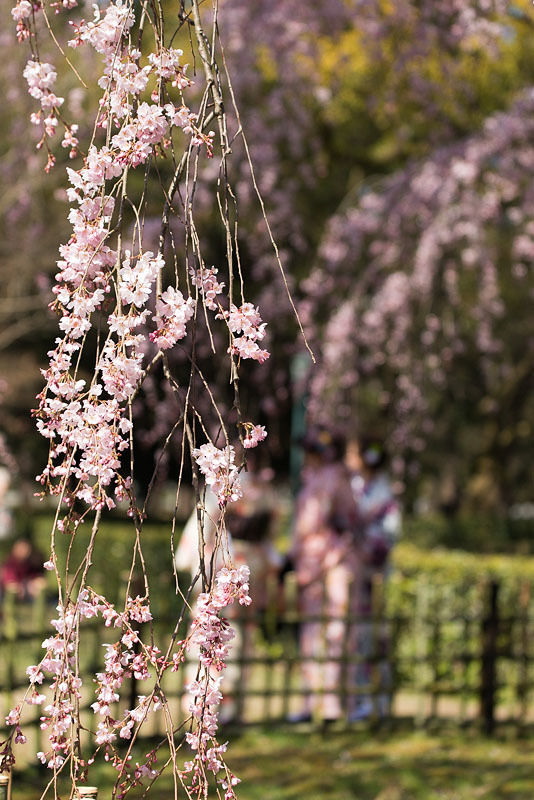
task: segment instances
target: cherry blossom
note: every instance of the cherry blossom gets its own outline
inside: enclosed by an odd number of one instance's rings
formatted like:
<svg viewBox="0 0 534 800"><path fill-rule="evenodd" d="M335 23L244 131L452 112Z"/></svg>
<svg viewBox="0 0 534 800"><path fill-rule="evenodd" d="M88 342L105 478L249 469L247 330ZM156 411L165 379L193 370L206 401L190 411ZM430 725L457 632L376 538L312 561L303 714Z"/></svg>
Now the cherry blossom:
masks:
<svg viewBox="0 0 534 800"><path fill-rule="evenodd" d="M191 277L193 285L199 287L204 302L207 308L213 311L217 311L218 307L216 299L218 295L222 293L225 285L217 279L218 270L213 267L209 268L204 267L198 270L191 270Z"/></svg>
<svg viewBox="0 0 534 800"><path fill-rule="evenodd" d="M213 354L216 367L225 362L236 373L233 354L263 362L269 354L257 344L264 339L266 326L253 303L236 307L222 292L233 285L232 258L223 268L206 268L192 218L187 218L187 236L178 247L168 219L189 192L200 180L196 167L217 150L224 162L230 154L219 83L208 75L216 61L205 53L210 44L204 33L197 0L191 5L195 22L190 61L201 59L206 79L190 102L188 91L193 88L181 50L164 45L150 13L125 0L95 4L91 20L70 21L70 46L90 48L98 54L99 74L84 77L101 90L91 135L79 119L66 120L63 99L54 93L59 70L38 56L41 31L34 19L39 5L20 0L12 11L20 41L30 39L32 56L23 70L30 94L40 104L30 120L43 131L37 148L46 148L48 170L57 159L67 166L70 234L60 247L50 309L58 315L58 335L49 353L35 415L37 428L49 444L49 459L38 477L43 492L57 499L57 513L50 539L51 551L43 567L56 579L59 600L51 634L44 639L42 659L27 668L28 688L23 699L5 718L12 731L1 750L4 766L15 763L11 744L24 742L23 719L26 706L40 706L40 725L47 741L36 757L54 773L50 784L57 795L57 772L67 767L76 783L100 753L117 771L116 796L121 800L131 789L160 775L155 750L135 765L116 748L123 739L133 743L148 717L161 712L169 722L172 712L159 684L166 670L178 671L184 660L200 651L198 681L190 685L192 725L185 738L195 754L191 767L173 767L200 797L208 793L206 770L222 775L226 796L239 781L225 766L226 745L216 741L222 677L234 633L221 611L231 603L250 604L248 568L235 569L224 541L219 544L223 566L217 574L205 574L190 633L183 642L171 631L170 643L160 650L154 635L140 534L145 514L135 481L136 398L147 389L150 372L161 369L168 390L181 400L182 388L167 355L178 341L191 359L191 381L197 379L194 345L200 324L208 328L208 315L198 315L197 300L220 317L226 340ZM92 552L102 516L122 502L135 527L137 541L130 578L142 577L147 596L127 597L121 608L93 590L89 582ZM238 441L239 427L225 433L223 449L210 443L189 447L190 455L219 504L223 530L226 505L242 496L233 438ZM78 666L80 642L91 619L109 632L95 678L81 679ZM73 537L90 527L91 542L80 565L62 564L56 548L57 534ZM95 693L88 759L80 758L80 706L92 687ZM194 405L193 394L183 405L181 435L203 436L208 431ZM150 687L126 708L127 678L148 683ZM265 428L247 422L245 448L266 438ZM155 197L162 205L156 240L148 232ZM76 8L74 0L51 4L56 12ZM171 169L175 176L167 188L161 176ZM151 188L138 195L131 188L134 182ZM143 635L144 625L151 628L150 645ZM218 136L208 128L216 116ZM223 418L216 408L217 425Z"/></svg>
<svg viewBox="0 0 534 800"><path fill-rule="evenodd" d="M257 308L252 303L244 303L240 308L231 303L230 311L223 311L217 316L226 319L229 328L232 333L242 333L242 336L234 337L229 351L245 359L253 359L263 363L269 356L269 351L260 349L257 342L264 338L266 323L262 322Z"/></svg>
<svg viewBox="0 0 534 800"><path fill-rule="evenodd" d="M199 467L201 472L205 477L206 483L217 497L219 505L222 509L229 502L233 502L239 499L242 495L237 466L234 464L235 452L233 446L229 445L221 450L210 443L206 443L193 450L192 454Z"/></svg>
<svg viewBox="0 0 534 800"><path fill-rule="evenodd" d="M181 292L170 286L156 301L156 309L157 313L154 319L158 329L149 336L161 349L167 349L171 347L179 340L186 336L186 323L194 316L195 302L191 297L185 300Z"/></svg>
<svg viewBox="0 0 534 800"><path fill-rule="evenodd" d="M39 100L43 109L50 109L59 108L64 102L64 98L56 96L51 90L57 78L57 73L51 64L30 60L25 67L23 74L28 83L28 90L31 96Z"/></svg>
<svg viewBox="0 0 534 800"><path fill-rule="evenodd" d="M243 444L244 448L248 449L256 447L258 444L266 438L267 432L264 426L259 425L245 424L246 428L246 432Z"/></svg>

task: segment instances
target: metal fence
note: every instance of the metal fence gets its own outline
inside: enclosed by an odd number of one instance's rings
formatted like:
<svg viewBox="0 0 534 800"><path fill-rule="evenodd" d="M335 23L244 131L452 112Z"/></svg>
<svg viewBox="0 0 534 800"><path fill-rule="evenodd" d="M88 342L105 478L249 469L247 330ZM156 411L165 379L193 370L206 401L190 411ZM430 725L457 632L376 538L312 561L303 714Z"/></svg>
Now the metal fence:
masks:
<svg viewBox="0 0 534 800"><path fill-rule="evenodd" d="M241 608L231 622L238 631L223 689L228 699L221 716L241 724L278 722L295 718L310 691L302 676L306 665L299 643L303 625L316 623L317 647L312 659L316 666L336 662L338 679L334 691L340 698L342 713L337 725L350 724L354 698L366 698L369 713L359 715L371 722L409 717L422 725L445 719L460 724L477 724L488 734L499 724L510 723L521 728L534 722L534 584L529 581L497 581L492 578L439 581L430 574L393 574L386 586L378 577L373 583L369 613L356 615L349 612L335 619L327 614L326 606L312 617L301 612L295 576L289 572L281 583L274 582L268 586L268 600L264 609ZM0 646L0 683L5 714L26 686L25 667L41 659L41 641L51 633L47 621L54 615L52 598L43 593L28 603L22 604L9 592L3 598ZM92 675L102 667L102 643L111 641L112 629L89 623L80 664L82 674ZM161 648L177 617L167 596L154 599L155 639ZM187 673L165 674L162 688L179 710ZM341 647L334 657L328 649L328 626L335 620L341 633ZM126 689L125 706L147 689L134 679ZM311 691L316 698L326 693L325 686L315 685ZM85 702L87 709L92 701L90 680ZM312 721L323 724L317 712Z"/></svg>

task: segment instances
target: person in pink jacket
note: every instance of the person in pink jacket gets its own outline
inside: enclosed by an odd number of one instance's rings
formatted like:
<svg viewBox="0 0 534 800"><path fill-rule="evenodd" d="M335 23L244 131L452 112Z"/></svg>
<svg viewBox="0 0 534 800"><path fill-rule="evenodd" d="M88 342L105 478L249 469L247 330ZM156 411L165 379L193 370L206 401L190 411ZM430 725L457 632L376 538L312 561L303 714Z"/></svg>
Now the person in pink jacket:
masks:
<svg viewBox="0 0 534 800"><path fill-rule="evenodd" d="M340 689L341 661L345 648L352 652L356 645L354 639L356 626L346 626L347 612L357 601L359 595L360 561L355 537L357 509L350 483L350 476L343 460L344 450L343 442L326 429L317 429L309 432L301 442L305 455L302 487L297 497L293 544L291 553L297 576L300 612L304 618L300 630L300 656L302 660L302 675L306 692L304 710L289 717L293 721L302 721L313 717L325 720L337 720L348 710Z"/></svg>

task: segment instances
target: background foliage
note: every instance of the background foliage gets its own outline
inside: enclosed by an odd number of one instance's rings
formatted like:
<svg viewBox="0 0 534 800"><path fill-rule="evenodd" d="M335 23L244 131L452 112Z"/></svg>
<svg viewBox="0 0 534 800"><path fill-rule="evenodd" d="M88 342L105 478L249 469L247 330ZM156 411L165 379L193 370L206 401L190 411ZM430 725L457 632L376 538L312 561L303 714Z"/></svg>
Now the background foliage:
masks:
<svg viewBox="0 0 534 800"><path fill-rule="evenodd" d="M302 347L258 204L249 186L249 169L240 144L235 144L235 178L243 199L241 216L243 269L270 324L272 359L242 382L243 402L269 429L270 460L282 473L288 469L287 450L294 400L311 393L308 410L313 421L324 407L349 436L361 428L385 434L394 453L398 484L410 508L422 496L425 506L454 516L459 513L505 515L512 504L529 500L532 475L529 441L534 426L531 374L534 339L531 323L533 233L530 191L534 169L530 151L531 88L534 74L533 13L529 2L473 4L471 17L461 3L385 2L381 0L340 0L312 3L223 0L220 23L234 89L245 130L275 236L318 363L297 386L290 378L290 362ZM53 341L55 322L47 308L58 244L65 233L62 163L46 181L31 132L21 130L32 103L19 79L22 55L10 32L9 9L3 5L2 39L7 67L0 78L9 109L0 125L0 169L4 185L2 217L0 367L4 379L1 428L23 474L31 478L44 457L28 414L41 383L37 371ZM156 453L177 410L155 374L135 409L146 430L139 446L147 456ZM201 196L197 198L199 229L215 265L224 247ZM84 113L92 97L82 93L71 72L63 72L57 80L68 104ZM443 243L440 231L447 230L451 212L459 206L465 222L476 218L476 237L456 232ZM232 402L225 379L205 364L219 401L229 406ZM428 292L420 292L415 271L419 263L428 268L433 258L437 266ZM474 187L463 187L458 162L475 171ZM413 188L430 174L438 189L428 195ZM434 231L438 255L428 256L428 228ZM440 323L440 336L428 331L429 312ZM447 292L451 281L461 288L455 306ZM451 312L459 323L451 335L445 331ZM491 347L481 341L482 326L488 327ZM494 207L484 218L483 207L488 200ZM73 58L91 59L82 48ZM186 357L176 348L175 364ZM457 192L441 191L453 182ZM381 317L371 325L369 311ZM391 275L401 278L392 288Z"/></svg>

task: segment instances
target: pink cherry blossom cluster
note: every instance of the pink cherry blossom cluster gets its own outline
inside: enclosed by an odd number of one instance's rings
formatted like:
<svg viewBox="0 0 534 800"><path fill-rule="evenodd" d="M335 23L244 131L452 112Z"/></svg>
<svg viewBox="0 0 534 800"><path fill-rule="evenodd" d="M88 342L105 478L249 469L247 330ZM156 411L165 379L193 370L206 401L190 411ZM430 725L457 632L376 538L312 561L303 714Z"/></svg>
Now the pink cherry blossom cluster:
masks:
<svg viewBox="0 0 534 800"><path fill-rule="evenodd" d="M97 83L107 93L101 101L101 106L106 108L117 119L125 118L133 109L133 97L140 95L147 87L151 70L148 66L139 69L139 61L141 54L138 50L130 49L124 53L123 59L112 59L111 63L107 63L104 69L104 73Z"/></svg>
<svg viewBox="0 0 534 800"><path fill-rule="evenodd" d="M244 423L245 429L246 431L243 443L244 448L247 449L254 448L267 437L267 432L264 426L258 425L254 425L250 423Z"/></svg>
<svg viewBox="0 0 534 800"><path fill-rule="evenodd" d="M32 3L27 0L19 0L18 4L10 11L15 21L19 22L20 21L26 19L31 16L33 9Z"/></svg>
<svg viewBox="0 0 534 800"><path fill-rule="evenodd" d="M142 373L142 336L133 332L146 321L148 310L144 309L164 262L162 256L149 251L135 255L126 250L119 273L116 291L119 305L131 307L125 315L119 308L108 317L110 336L103 346L98 362L101 381L93 384L88 393L84 382L71 379L72 359L91 328L91 314L100 309L112 286L112 271L118 255L107 243L115 199L102 191L106 181L120 177L125 169L145 162L152 154L152 146L166 135L169 124L162 107L141 102L134 117L130 114L130 100L145 87L151 67L138 72L135 60L140 54L126 50L125 60L121 61L118 50L124 33L133 25L133 15L126 5L111 4L103 16L97 8L94 21L77 28L77 43L87 41L105 57L107 86L103 103L111 120L127 119L111 140L111 148L91 145L82 170L68 170L70 184L69 199L79 205L70 212L73 234L69 242L60 248L58 284L55 288L58 310L62 312L60 327L65 337L50 354L51 360L47 373L48 389L57 396L50 402L44 391L41 401L39 427L43 434L54 440L50 461L40 478L46 484L53 478L63 479L71 466L81 483L75 496L89 500L93 506L115 504L106 490L120 464L120 454L127 446L128 421L124 419L121 404L134 393ZM181 308L176 294L170 303L158 299L155 340L169 347L185 335L185 324L192 316L193 300L186 300ZM91 420L75 416L61 404L61 396L75 403L89 404L88 412ZM113 398L111 403L101 396L104 390ZM170 301L173 290L169 289L165 297ZM55 485L53 490L60 494L61 486ZM72 462L77 451L78 465ZM65 424L65 411L70 422Z"/></svg>
<svg viewBox="0 0 534 800"><path fill-rule="evenodd" d="M250 570L245 564L236 569L223 568L216 574L214 586L210 593L203 593L198 597L188 647L200 647L200 661L204 668L204 678L192 682L186 687L191 697L190 709L195 728L186 734L186 740L196 754L194 759L184 764L183 776L190 775L192 791L201 786L201 776L206 769L216 774L226 767L222 758L227 744L221 745L215 739L218 727L218 706L223 697L220 691L221 678L220 673L225 667L229 651L229 645L235 634L227 620L221 616L221 610L235 602L245 606L250 605L249 586ZM225 794L225 800L230 800L235 796L233 788L240 780L226 770L225 779L221 781Z"/></svg>
<svg viewBox="0 0 534 800"><path fill-rule="evenodd" d="M193 285L199 287L201 295L207 308L213 311L217 311L219 307L216 299L217 295L221 294L224 288L224 284L217 279L218 270L214 267L208 268L204 267L198 270L190 269L191 277Z"/></svg>
<svg viewBox="0 0 534 800"><path fill-rule="evenodd" d="M130 3L117 0L113 3L110 3L103 16L98 4L93 5L94 17L92 21L84 22L74 27L76 37L72 42L72 46L77 46L85 42L89 43L96 51L105 57L106 62L110 62L117 54L123 38L128 32L135 22L135 17Z"/></svg>
<svg viewBox="0 0 534 800"><path fill-rule="evenodd" d="M245 564L236 569L220 568L215 577L215 585L211 593L202 593L198 598L189 642L189 646L199 646L201 651L200 661L207 668L213 668L219 673L226 665L226 659L228 655L228 644L235 635L227 621L221 617L219 612L226 607L232 605L236 599L240 605L250 606L249 586L250 570Z"/></svg>
<svg viewBox="0 0 534 800"><path fill-rule="evenodd" d="M125 123L119 131L112 137L111 142L113 155L119 165L135 167L145 163L150 157L152 153L152 145L156 144L163 140L168 130L168 122L160 105L151 105L147 103L141 103L138 108L136 117L129 123Z"/></svg>
<svg viewBox="0 0 534 800"><path fill-rule="evenodd" d="M60 248L56 309L61 313L60 328L64 335L50 355L50 366L46 373L47 387L41 396L38 427L52 442L49 462L39 479L59 496L69 471L80 481L72 496L87 501L91 507L112 506L116 503L109 492L127 446L131 423L124 418L124 403L135 393L143 373L143 336L137 332L150 316L146 306L165 261L150 251L133 255L127 250L119 270L116 292L119 307L108 316L109 332L97 361L98 377L89 388L71 373L92 326L91 315L109 301L119 254L108 244L115 203L112 192L106 195L106 182L121 178L125 170L145 163L151 157L154 145L163 145L171 125L178 125L193 136L193 144L201 134L196 125L197 117L184 105L138 103L139 94L146 89L151 73L161 82L169 81L181 91L191 84L180 62L182 51L165 48L151 55L146 66L140 67L141 52L128 46L125 39L135 20L131 6L119 0L104 11L95 6L94 20L75 26L74 47L87 43L104 57L104 74L98 83L104 91L99 122L105 128L119 127L102 147L91 144L82 169L69 171L69 199L76 205L68 215L74 229L70 241ZM150 337L163 351L186 335L186 324L194 314L194 301L171 287L156 300L155 331ZM256 344L264 335L265 326L251 303L239 309L232 308L228 317L230 329L243 335L234 338L232 352L263 362L269 355ZM48 104L56 74L51 66L33 60L25 69L31 92ZM194 273L208 307L216 309L215 298L223 289L213 268ZM233 477L217 489L221 498L235 494ZM63 145L75 148L75 126L66 129ZM116 491L123 492L123 481L117 481ZM48 124L50 132L57 121L53 118ZM131 307L123 314L119 305Z"/></svg>
<svg viewBox="0 0 534 800"><path fill-rule="evenodd" d="M43 124L43 135L36 148L40 149L46 141L46 137L50 137L55 134L58 123L58 111L64 102L64 98L57 95L51 90L57 78L57 73L51 64L37 60L29 60L26 65L23 74L28 84L28 90L31 96L39 100L41 107L40 111L31 115L31 123L37 125ZM76 148L78 141L74 135L77 129L76 125L69 127L65 125L65 134L62 144L72 147L70 153L73 158L77 152ZM54 158L50 152L47 164L47 171L54 165Z"/></svg>
<svg viewBox="0 0 534 800"><path fill-rule="evenodd" d="M193 450L192 454L201 472L205 477L206 483L217 497L220 508L224 508L228 502L236 502L242 495L238 469L235 463L235 452L233 446L229 445L221 449L208 442Z"/></svg>
<svg viewBox="0 0 534 800"><path fill-rule="evenodd" d="M31 96L39 100L43 110L47 111L51 109L59 108L64 102L64 98L56 96L51 90L57 78L57 73L51 64L30 60L25 67L23 74L28 84L28 90Z"/></svg>
<svg viewBox="0 0 534 800"><path fill-rule="evenodd" d="M17 24L16 27L17 37L19 41L23 41L29 38L30 36L29 18L40 9L40 3L36 2L30 2L30 0L18 0L17 5L11 9L11 13Z"/></svg>
<svg viewBox="0 0 534 800"><path fill-rule="evenodd" d="M192 85L181 51L166 44L150 13L127 0L95 4L93 19L72 24L71 47L91 47L103 59L102 73L96 80L102 93L96 112L93 134L78 168L67 168L70 236L60 249L52 307L58 314L60 334L51 350L36 414L38 430L50 442L49 459L39 478L45 492L58 497L58 511L51 535L51 554L44 567L56 576L60 601L54 634L43 641L44 657L28 669L30 685L23 700L6 717L13 731L0 751L4 768L13 763L12 743L26 741L20 721L26 704L43 706L40 724L49 742L37 756L55 775L69 765L74 780L81 779L99 751L119 771L115 795L122 799L132 787L158 776L155 749L134 766L116 750L121 740L134 741L148 716L163 710L166 726L172 716L159 681L166 670L177 671L189 653L200 652L198 680L191 685L191 728L185 739L196 755L181 774L198 798L208 796L207 771L225 774L219 782L227 800L232 800L237 779L224 764L225 745L217 742L219 687L234 632L220 612L231 603L250 604L248 568L224 568L205 581L205 592L200 596L189 637L176 642L176 630L166 652L142 641L141 625L151 622L147 577L138 541L131 574L139 567L145 579L146 597L128 598L121 612L87 585L91 549L77 571L67 565L65 579L56 565L55 532L74 537L87 518L93 516L92 543L97 534L102 512L125 500L139 534L145 514L134 494L134 454L125 457L134 436L135 404L149 374L161 363L166 388L180 396L181 388L170 371L168 351L197 325L197 300L223 320L232 335L230 354L263 362L270 355L258 346L266 330L256 306L245 302L239 309L221 296L225 287L215 267L205 268L199 244L193 243L194 266L180 255L168 222L179 190L189 204L190 183L196 187L200 150L211 157L216 134L207 130L210 119L224 114L218 82L206 75L205 94L194 112L183 95ZM29 37L33 54L24 71L30 93L42 106L31 121L44 127L40 146L47 145L50 166L54 160L48 141L61 123L65 132L61 143L71 158L77 157L81 124L65 122L59 112L64 100L53 93L58 73L48 61L40 61L35 15L40 3L19 0L13 12L20 40ZM79 675L79 648L85 620L93 618L116 633L104 647L103 666L95 677L93 756L80 758L80 706L89 688ZM192 449L192 457L218 499L223 527L226 505L242 496L235 451L225 430L225 448L208 443ZM132 171L141 166L148 182L154 161L165 158L175 171L170 190L163 188L159 239L148 249L147 186L138 202L130 196L128 182ZM153 688L123 712L118 713L126 678L153 682ZM198 15L194 27L199 55L207 73L215 67L204 53L209 46ZM172 236L175 284L164 289L165 244ZM267 436L264 427L240 422L245 426L244 448L255 446ZM230 154L224 119L217 120L223 161ZM153 52L148 52L142 26L154 28ZM75 0L51 4L56 11L75 7ZM186 412L196 426L198 411L185 403ZM181 292L192 283L197 296ZM176 138L182 141L182 155L177 155ZM223 546L222 563L231 563ZM183 345L194 353L194 340ZM199 13L196 0L192 2L192 14ZM233 357L222 356L236 370Z"/></svg>
<svg viewBox="0 0 534 800"><path fill-rule="evenodd" d="M155 257L151 250L139 255L134 266L131 253L127 250L120 271L120 277L118 289L120 299L123 305L132 304L138 308L142 308L150 297L153 285L157 278L160 270L164 267L164 258L159 254Z"/></svg>
<svg viewBox="0 0 534 800"><path fill-rule="evenodd" d="M262 340L265 335L266 323L262 322L258 309L251 303L244 303L239 308L232 304L229 311L224 311L218 316L227 320L228 327L233 334L237 333L243 335L232 338L231 352L244 359L253 359L263 363L270 355L268 351L260 349L257 342Z"/></svg>
<svg viewBox="0 0 534 800"><path fill-rule="evenodd" d="M171 347L179 340L184 338L186 334L186 323L193 317L195 309L195 299L190 297L186 301L179 290L170 287L156 300L156 315L154 319L157 326L156 331L150 334L151 340L155 342L160 349L167 349Z"/></svg>
<svg viewBox="0 0 534 800"><path fill-rule="evenodd" d="M96 674L96 700L91 707L98 720L94 734L96 749L104 748L106 756L122 774L131 755L121 760L113 748L118 739L131 739L135 726L141 726L150 714L162 709L166 700L154 689L150 694L138 696L136 707L124 711L122 718L114 718L112 711L119 701L124 680L132 676L143 681L150 679L152 670L158 684L164 671L171 667L174 672L184 659L184 650L200 648L203 676L186 687L192 698L190 708L194 729L186 734L186 740L196 754L194 760L184 764L183 776L192 775L192 788L198 783L200 770L207 769L216 774L225 766L221 757L227 748L216 741L218 722L217 708L222 698L219 687L234 632L221 614L222 610L236 601L242 605L250 605L248 567L243 565L236 569L222 568L216 575L212 591L199 596L190 633L186 641L176 643L178 650L170 657L165 657L157 647L141 643L136 624L150 622L152 616L148 604L140 597L128 598L124 612L120 613L104 598L89 589L82 590L75 602L58 606L59 617L51 622L57 633L42 643L45 654L39 663L28 667L29 687L24 698L6 717L6 724L15 730L0 752L1 757L12 759L9 747L11 738L20 743L27 741L21 726L24 705L43 705L47 698L40 687L50 695L50 701L43 709L40 728L47 731L49 748L37 754L40 761L54 771L60 770L66 759L72 758L77 745L75 727L82 687L75 655L75 641L81 620L101 617L107 627L120 629L120 636L114 644L104 644L104 670ZM144 777L154 778L157 773L153 768L154 760L150 753L146 765L137 764L132 776L121 784L123 798L127 789L140 784ZM228 792L238 781L233 774L226 774L226 798L234 797ZM94 755L87 760L75 759L75 772L94 762ZM45 680L50 682L46 688L41 686Z"/></svg>
<svg viewBox="0 0 534 800"><path fill-rule="evenodd" d="M88 589L83 589L75 602L58 606L59 616L50 623L57 631L55 635L44 640L42 646L46 652L40 662L27 668L30 686L24 698L6 717L6 723L15 728L15 741L26 741L21 729L21 720L24 704L41 705L48 699L39 689L45 680L51 681L47 689L52 700L44 707L40 727L48 732L49 750L37 754L40 761L51 769L58 770L67 758L72 756L76 746L75 721L81 696L82 682L79 676L75 654L75 643L80 621L101 616L107 627L121 628L121 635L116 644L105 644L104 670L96 675L96 700L91 707L96 715L102 718L95 731L95 744L107 748L119 737L130 739L133 725L143 723L149 712L154 712L162 707L161 700L154 692L149 696L139 696L137 707L125 710L122 720L112 718L111 707L119 701L119 691L125 679L133 675L140 680L148 680L150 666L160 672L174 664L176 659L165 660L156 646L142 645L136 652L135 645L139 640L134 624L149 622L152 618L149 607L140 597L128 597L125 612L119 613L102 597Z"/></svg>
<svg viewBox="0 0 534 800"><path fill-rule="evenodd" d="M198 117L184 102L182 91L193 84L185 75L187 65L181 65L182 50L162 47L155 53L149 54L148 64L140 67L141 52L125 42L136 16L130 3L116 0L104 12L95 4L93 20L73 25L74 37L69 43L73 48L89 43L104 59L104 71L97 84L105 91L100 103L101 109L99 125L107 129L111 123L126 119L124 126L113 138L113 148L117 150L122 164L136 166L145 162L152 153L152 144L164 144L170 126L180 127L190 137L193 145L205 145L208 155L212 155L214 132L204 133L197 125ZM52 65L41 61L34 55L24 70L31 95L40 101L41 111L32 115L32 123L43 124L43 137L37 147L42 147L48 137L54 136L60 117L58 110L65 100L51 91L58 74ZM168 102L164 106L142 103L138 105L137 114L133 115L134 100L145 90L152 75L156 77L158 89L153 91L152 97L157 100L162 95L164 84L168 83L179 90L181 103L178 107ZM31 21L33 10L39 10L40 4L20 0L12 10L20 40L36 36ZM62 120L65 131L61 146L70 148L70 157L77 155L77 124L69 125ZM48 170L55 162L55 158L49 149ZM65 0L63 7L72 9L77 3Z"/></svg>
<svg viewBox="0 0 534 800"><path fill-rule="evenodd" d="M24 703L32 705L42 705L46 699L46 695L39 692L36 685L41 685L48 673L49 688L53 698L44 709L45 715L41 717L41 730L47 730L51 749L46 753L38 753L38 758L50 768L55 770L61 767L66 757L74 748L73 726L82 683L76 672L74 653L75 649L75 632L81 619L94 617L97 612L87 590L83 590L75 603L70 604L66 610L61 603L58 607L59 616L51 623L58 633L44 640L42 646L46 652L39 664L30 666L26 670L29 677L30 686L24 698L6 717L7 725L14 726L19 738L21 719ZM7 742L2 755L7 756Z"/></svg>
<svg viewBox="0 0 534 800"><path fill-rule="evenodd" d="M75 48L87 42L104 57L104 73L98 83L105 92L101 102L101 126L108 127L110 123L109 116L115 122L126 118L125 124L112 140L113 149L117 149L122 163L136 166L143 163L150 157L152 150L151 145L163 144L170 126L182 127L184 133L189 134L193 145L205 145L208 155L212 155L214 133L205 134L197 125L198 115L191 111L183 99L182 90L191 86L193 82L185 76L187 65L181 65L180 60L183 54L182 50L162 47L155 53L149 53L147 65L140 67L141 52L135 48L122 46L124 39L134 22L135 16L130 4L118 0L110 4L104 15L95 7L94 19L74 27L75 37L69 43ZM146 89L151 75L156 76L158 88L152 92L152 99L157 101L163 93L163 85L168 82L180 91L181 105L177 107L172 103L150 105L144 101L138 105L137 114L133 116L133 100Z"/></svg>
<svg viewBox="0 0 534 800"><path fill-rule="evenodd" d="M179 49L172 49L161 47L158 52L149 54L148 58L149 62L155 70L156 74L164 81L170 81L172 86L176 87L182 90L191 86L193 83L186 75L188 64L182 65L181 60L183 55L183 51Z"/></svg>

